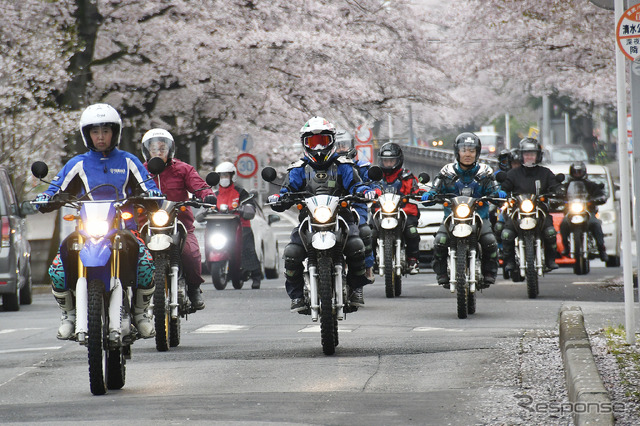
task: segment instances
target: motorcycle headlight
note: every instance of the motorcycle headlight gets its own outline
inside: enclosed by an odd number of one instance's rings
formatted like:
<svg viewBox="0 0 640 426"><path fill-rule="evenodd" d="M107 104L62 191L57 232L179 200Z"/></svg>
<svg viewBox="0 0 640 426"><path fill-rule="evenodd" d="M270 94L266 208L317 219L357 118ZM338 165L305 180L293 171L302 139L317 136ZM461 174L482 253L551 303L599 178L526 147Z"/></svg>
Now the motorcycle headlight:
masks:
<svg viewBox="0 0 640 426"><path fill-rule="evenodd" d="M212 248L216 250L220 250L224 248L227 243L227 238L222 234L212 234L209 239L209 242Z"/></svg>
<svg viewBox="0 0 640 426"><path fill-rule="evenodd" d="M464 218L468 217L471 211L469 206L466 204L460 204L460 205L456 207L456 209L455 213L457 217Z"/></svg>
<svg viewBox="0 0 640 426"><path fill-rule="evenodd" d="M169 214L164 210L158 210L152 214L152 218L151 218L153 225L158 226L164 226L168 223L169 219Z"/></svg>
<svg viewBox="0 0 640 426"><path fill-rule="evenodd" d="M386 213L389 213L394 211L396 207L396 203L395 203L391 200L386 200L381 206L382 210Z"/></svg>
<svg viewBox="0 0 640 426"><path fill-rule="evenodd" d="M523 212L528 213L532 212L534 208L534 205L532 201L527 199L527 200L522 201L520 207Z"/></svg>
<svg viewBox="0 0 640 426"><path fill-rule="evenodd" d="M314 211L313 216L316 221L320 223L324 223L328 222L331 218L332 217L332 213L329 207L325 206L318 206Z"/></svg>
<svg viewBox="0 0 640 426"><path fill-rule="evenodd" d="M109 223L106 221L88 221L85 225L85 230L90 236L94 238L98 238L102 237L106 235L109 229Z"/></svg>
<svg viewBox="0 0 640 426"><path fill-rule="evenodd" d="M570 212L574 213L575 214L579 214L583 212L584 212L585 208L584 204L581 202L571 202L569 206Z"/></svg>

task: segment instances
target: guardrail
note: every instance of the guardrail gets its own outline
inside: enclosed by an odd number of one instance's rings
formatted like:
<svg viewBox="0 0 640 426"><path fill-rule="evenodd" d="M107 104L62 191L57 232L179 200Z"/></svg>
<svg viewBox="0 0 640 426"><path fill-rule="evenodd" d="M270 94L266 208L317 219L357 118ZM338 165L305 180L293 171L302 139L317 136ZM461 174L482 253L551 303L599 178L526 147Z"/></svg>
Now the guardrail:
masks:
<svg viewBox="0 0 640 426"><path fill-rule="evenodd" d="M455 161L455 157L451 149L434 148L410 146L403 146L402 148L406 159L409 155L413 161L421 159L431 165L435 165L439 164L443 165ZM478 162L486 164L495 169L498 167L498 159L484 156L481 156Z"/></svg>

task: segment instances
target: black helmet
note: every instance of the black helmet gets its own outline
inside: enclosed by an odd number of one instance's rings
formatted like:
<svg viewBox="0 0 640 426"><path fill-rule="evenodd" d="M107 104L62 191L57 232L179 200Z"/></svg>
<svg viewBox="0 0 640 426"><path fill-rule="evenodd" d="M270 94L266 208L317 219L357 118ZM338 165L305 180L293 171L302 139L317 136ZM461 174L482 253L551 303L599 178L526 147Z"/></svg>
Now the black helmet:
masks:
<svg viewBox="0 0 640 426"><path fill-rule="evenodd" d="M511 148L510 153L511 151L511 161L521 163L519 148L513 147L515 148Z"/></svg>
<svg viewBox="0 0 640 426"><path fill-rule="evenodd" d="M398 144L392 142L388 142L381 147L378 156L379 161L379 165L382 170L387 173L392 173L398 170L403 164L403 160L404 158L402 150ZM385 166L384 161L389 159L394 159L393 165L389 166Z"/></svg>
<svg viewBox="0 0 640 426"><path fill-rule="evenodd" d="M456 160L459 164L460 160L459 150L463 147L469 147L474 148L476 152L474 166L480 156L481 148L481 142L478 136L471 132L465 132L458 135L454 143L454 152Z"/></svg>
<svg viewBox="0 0 640 426"><path fill-rule="evenodd" d="M523 166L532 167L538 164L542 161L542 151L541 146L538 140L534 138L527 137L522 139L519 144L520 160ZM536 152L536 157L535 162L531 164L525 164L523 154L526 152Z"/></svg>
<svg viewBox="0 0 640 426"><path fill-rule="evenodd" d="M500 170L506 172L510 170L511 168L512 155L510 150L506 149L505 149L500 152L500 153L498 157L499 167Z"/></svg>
<svg viewBox="0 0 640 426"><path fill-rule="evenodd" d="M587 174L587 168L584 162L580 161L571 164L569 171L569 173L572 178L576 180L581 180L586 178Z"/></svg>

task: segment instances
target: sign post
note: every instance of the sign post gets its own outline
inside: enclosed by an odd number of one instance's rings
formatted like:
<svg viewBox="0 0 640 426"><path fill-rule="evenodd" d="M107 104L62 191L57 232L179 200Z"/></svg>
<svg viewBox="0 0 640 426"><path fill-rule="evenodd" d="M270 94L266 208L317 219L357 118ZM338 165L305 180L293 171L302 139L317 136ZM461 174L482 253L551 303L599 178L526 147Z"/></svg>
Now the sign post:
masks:
<svg viewBox="0 0 640 426"><path fill-rule="evenodd" d="M635 329L633 284L631 250L631 241L630 206L629 161L627 151L626 124L626 103L625 56L633 61L640 54L634 40L640 39L640 32L637 26L640 20L640 11L637 5L623 12L623 0L615 0L615 14L617 22L616 31L616 37L619 48L616 52L617 111L618 133L618 158L620 173L621 212L622 238L622 258L624 286L626 342L630 344L635 344Z"/></svg>

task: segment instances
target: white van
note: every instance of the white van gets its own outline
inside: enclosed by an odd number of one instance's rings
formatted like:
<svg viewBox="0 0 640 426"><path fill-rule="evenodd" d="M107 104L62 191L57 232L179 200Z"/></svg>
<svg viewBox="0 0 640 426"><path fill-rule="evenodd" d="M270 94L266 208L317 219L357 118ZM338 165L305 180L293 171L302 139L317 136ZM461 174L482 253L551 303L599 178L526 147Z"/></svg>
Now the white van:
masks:
<svg viewBox="0 0 640 426"><path fill-rule="evenodd" d="M598 212L597 216L602 222L602 226L605 244L609 258L606 266L610 267L619 266L621 257L621 246L620 211L620 202L615 196L615 188L611 177L609 171L606 166L591 164L587 164L587 179L595 182L604 184L604 191L608 198L605 204L598 206ZM563 173L565 176L565 183L569 178L569 172L570 164L546 164L543 166L549 168L554 174Z"/></svg>

